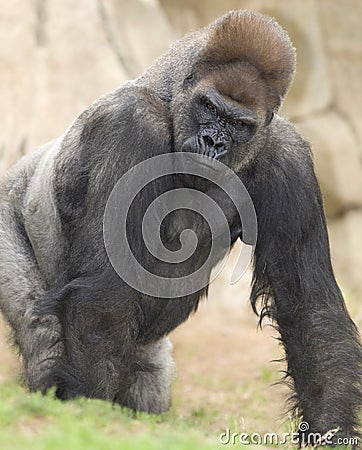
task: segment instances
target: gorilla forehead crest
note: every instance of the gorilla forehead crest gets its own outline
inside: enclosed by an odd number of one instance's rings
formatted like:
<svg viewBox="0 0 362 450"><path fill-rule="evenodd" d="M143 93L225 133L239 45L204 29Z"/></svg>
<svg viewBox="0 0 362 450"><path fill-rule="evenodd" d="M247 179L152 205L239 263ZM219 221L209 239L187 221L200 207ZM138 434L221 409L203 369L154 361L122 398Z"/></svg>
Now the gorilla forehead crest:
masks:
<svg viewBox="0 0 362 450"><path fill-rule="evenodd" d="M233 62L214 70L211 74L207 76L200 82L206 86L215 87L218 92L228 99L238 104L242 104L257 111L270 110L274 110L279 103L280 99L278 95L271 91L265 81L255 67L246 62Z"/></svg>
<svg viewBox="0 0 362 450"><path fill-rule="evenodd" d="M212 71L217 67L243 62L255 68L261 78L271 92L279 102L274 106L279 106L281 100L286 94L295 72L296 60L295 50L288 35L277 22L270 18L253 12L244 10L245 11L233 11L222 17L208 27L204 29L207 34L207 40L199 55L198 60L194 67L197 72ZM238 64L241 79L250 79L252 70L245 65ZM236 82L235 72L231 82Z"/></svg>

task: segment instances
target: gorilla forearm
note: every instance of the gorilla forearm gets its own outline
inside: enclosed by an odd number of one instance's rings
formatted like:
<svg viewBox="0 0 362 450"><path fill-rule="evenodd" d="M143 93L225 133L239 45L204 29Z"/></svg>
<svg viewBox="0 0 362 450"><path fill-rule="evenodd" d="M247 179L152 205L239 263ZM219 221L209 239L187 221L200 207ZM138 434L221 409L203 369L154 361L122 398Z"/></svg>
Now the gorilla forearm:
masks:
<svg viewBox="0 0 362 450"><path fill-rule="evenodd" d="M26 222L30 214L35 214L36 207L26 195L33 185L34 174L44 154L44 148L18 163L3 181L3 185L0 193L1 205L0 228L0 309L13 329L13 337L23 357L25 375L30 389L44 389L46 378L56 363L57 358L62 351L61 333L59 321L52 315L41 314L36 310L41 305L48 286L50 265L42 265L42 250L45 246L52 247L49 239L54 231L54 227L39 228L39 234L33 233L33 242L37 244L38 238L40 245L36 245L37 255L29 238L27 225L34 230L33 223ZM50 218L50 214L41 218L42 225Z"/></svg>
<svg viewBox="0 0 362 450"><path fill-rule="evenodd" d="M357 430L359 409L362 399L361 395L362 357L360 339L356 328L347 313L342 296L334 277L330 259L328 238L320 192L314 173L308 145L299 139L289 125L289 132L285 125L278 130L278 140L283 136L286 144L280 152L280 142L276 142L263 156L266 162L264 169L260 163L249 190L258 214L258 241L255 254L254 277L251 299L255 309L257 298L262 298L262 316L270 316L277 322L288 365L288 374L293 380L297 396L294 405L310 427L309 432L323 434L333 429L342 430L337 436L351 436Z"/></svg>

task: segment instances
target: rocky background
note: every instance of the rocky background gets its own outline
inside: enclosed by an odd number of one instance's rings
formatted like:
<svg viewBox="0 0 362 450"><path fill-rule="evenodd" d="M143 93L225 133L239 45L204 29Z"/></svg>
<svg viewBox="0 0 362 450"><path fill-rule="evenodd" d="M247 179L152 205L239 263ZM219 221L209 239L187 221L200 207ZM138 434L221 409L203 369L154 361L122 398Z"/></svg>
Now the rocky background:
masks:
<svg viewBox="0 0 362 450"><path fill-rule="evenodd" d="M274 16L290 34L297 50L298 59L297 74L292 88L283 107L282 113L293 121L312 143L317 173L324 195L329 225L334 263L339 281L347 294L358 296L362 294L361 272L362 268L362 112L361 104L362 62L362 32L360 21L362 14L362 1L356 0L236 0L2 0L0 16L0 174L25 153L62 133L78 113L98 96L116 87L125 80L137 76L178 37L188 31L204 25L229 9L247 8Z"/></svg>

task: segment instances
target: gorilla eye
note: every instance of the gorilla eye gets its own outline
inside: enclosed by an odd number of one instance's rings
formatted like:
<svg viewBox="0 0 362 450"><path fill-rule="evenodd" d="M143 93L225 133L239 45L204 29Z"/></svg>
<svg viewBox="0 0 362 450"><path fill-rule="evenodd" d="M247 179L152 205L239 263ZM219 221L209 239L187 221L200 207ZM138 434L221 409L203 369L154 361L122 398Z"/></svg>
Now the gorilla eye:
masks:
<svg viewBox="0 0 362 450"><path fill-rule="evenodd" d="M246 126L248 124L245 121L241 120L231 120L230 123L233 126L239 128Z"/></svg>
<svg viewBox="0 0 362 450"><path fill-rule="evenodd" d="M184 85L186 85L190 84L194 81L195 75L194 73L190 73L184 80Z"/></svg>
<svg viewBox="0 0 362 450"><path fill-rule="evenodd" d="M216 113L216 109L215 107L212 103L208 102L207 101L205 105L208 110L214 113L215 111Z"/></svg>

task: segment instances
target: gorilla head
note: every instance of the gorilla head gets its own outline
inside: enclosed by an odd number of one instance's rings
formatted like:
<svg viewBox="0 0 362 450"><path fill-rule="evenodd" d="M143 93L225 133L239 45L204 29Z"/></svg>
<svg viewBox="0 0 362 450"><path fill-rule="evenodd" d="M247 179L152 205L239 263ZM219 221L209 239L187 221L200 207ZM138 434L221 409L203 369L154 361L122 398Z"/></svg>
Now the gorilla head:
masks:
<svg viewBox="0 0 362 450"><path fill-rule="evenodd" d="M173 124L176 150L199 153L220 160L237 171L255 156L256 150L261 148L261 142L265 137L265 129L270 123L288 89L295 70L295 52L288 36L280 26L267 17L246 11L231 13L218 20L207 29L207 37L205 41L205 31L201 34L203 42L200 38L200 32L194 34L194 39L200 40L200 49L182 81L181 85L172 97Z"/></svg>

